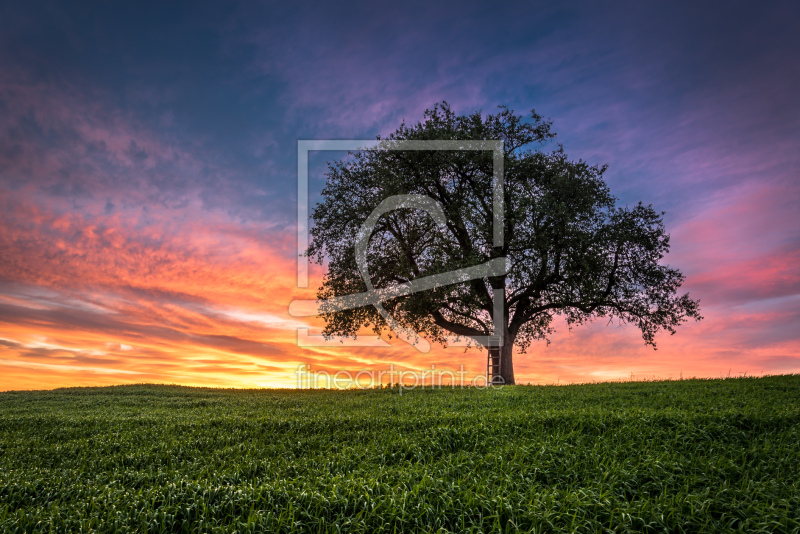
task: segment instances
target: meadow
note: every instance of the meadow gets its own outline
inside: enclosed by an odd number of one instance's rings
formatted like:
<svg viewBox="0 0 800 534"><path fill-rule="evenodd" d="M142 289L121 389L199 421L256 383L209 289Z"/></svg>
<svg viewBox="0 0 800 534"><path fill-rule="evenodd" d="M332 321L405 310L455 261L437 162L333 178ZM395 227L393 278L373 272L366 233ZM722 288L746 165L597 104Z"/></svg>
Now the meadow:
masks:
<svg viewBox="0 0 800 534"><path fill-rule="evenodd" d="M763 532L800 532L800 374L759 378L612 383L565 386L519 386L494 389L334 390L227 390L148 385L0 393L0 531L5 532Z"/></svg>

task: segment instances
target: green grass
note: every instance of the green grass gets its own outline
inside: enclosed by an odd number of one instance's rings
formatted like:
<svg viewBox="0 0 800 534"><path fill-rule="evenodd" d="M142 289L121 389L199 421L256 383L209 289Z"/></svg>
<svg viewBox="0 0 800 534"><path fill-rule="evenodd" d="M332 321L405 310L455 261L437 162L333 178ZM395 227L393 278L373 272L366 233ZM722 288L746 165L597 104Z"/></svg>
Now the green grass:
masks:
<svg viewBox="0 0 800 534"><path fill-rule="evenodd" d="M473 389L328 391L221 390L149 385L0 393L0 532L77 532L100 531L163 532L409 532L606 532L800 532L800 375L759 378L603 384L553 387L509 387L492 390Z"/></svg>

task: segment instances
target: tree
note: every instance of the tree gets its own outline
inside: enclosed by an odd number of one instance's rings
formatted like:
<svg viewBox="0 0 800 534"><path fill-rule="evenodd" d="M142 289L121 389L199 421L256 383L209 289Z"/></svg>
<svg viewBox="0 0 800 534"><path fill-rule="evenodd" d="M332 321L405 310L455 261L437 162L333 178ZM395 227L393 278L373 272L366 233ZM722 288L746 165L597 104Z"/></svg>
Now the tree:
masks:
<svg viewBox="0 0 800 534"><path fill-rule="evenodd" d="M443 151L357 150L341 161L329 164L322 201L313 209L309 256L322 265L327 259L327 271L317 297L322 300L367 291L354 254L361 225L383 200L394 195L424 195L438 202L446 217L446 225L439 225L429 213L409 206L383 214L377 222L366 249L370 279L375 288L385 288L505 257L505 273L388 299L382 305L398 324L443 345L448 335L480 339L493 334L492 316L495 294L502 299L501 342L499 347L482 341L505 384L514 384L513 347L524 353L532 342L552 334L554 316L562 315L570 326L598 318L616 319L640 328L645 344L655 346L655 334L662 329L674 334L676 326L691 318L700 321L699 302L677 292L684 278L678 270L660 263L669 249L669 238L660 215L650 206L619 207L602 177L606 167L569 160L561 146L547 153L540 147L555 137L550 124L533 110L528 121L502 105L496 115L456 115L445 101L426 111L423 121L409 127L404 122L384 143L412 140L502 140L504 149L504 241L501 247L493 247L492 180L493 163L491 151ZM354 336L363 327L370 327L379 335L387 333L389 323L373 306L326 312L322 306L326 335Z"/></svg>

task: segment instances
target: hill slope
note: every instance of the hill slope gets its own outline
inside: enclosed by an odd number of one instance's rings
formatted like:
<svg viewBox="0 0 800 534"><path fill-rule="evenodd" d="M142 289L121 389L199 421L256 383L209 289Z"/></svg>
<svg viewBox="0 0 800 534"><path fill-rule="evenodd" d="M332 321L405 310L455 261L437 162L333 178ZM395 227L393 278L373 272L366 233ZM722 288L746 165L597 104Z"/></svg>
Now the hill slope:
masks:
<svg viewBox="0 0 800 534"><path fill-rule="evenodd" d="M697 380L548 387L509 387L492 390L444 389L340 391L220 390L148 385L0 393L0 531L236 531L383 532L422 531L673 531L800 531L800 375L751 379Z"/></svg>

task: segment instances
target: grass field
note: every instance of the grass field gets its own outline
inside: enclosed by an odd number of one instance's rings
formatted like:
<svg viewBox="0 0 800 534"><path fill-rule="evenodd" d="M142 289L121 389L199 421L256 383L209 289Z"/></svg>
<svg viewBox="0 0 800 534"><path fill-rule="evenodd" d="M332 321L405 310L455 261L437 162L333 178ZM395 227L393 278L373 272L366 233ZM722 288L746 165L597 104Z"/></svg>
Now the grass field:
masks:
<svg viewBox="0 0 800 534"><path fill-rule="evenodd" d="M711 532L741 530L747 532L800 532L800 375L757 378L481 389L324 391L258 390L220 390L149 385L0 393L0 531L271 532L569 532Z"/></svg>

